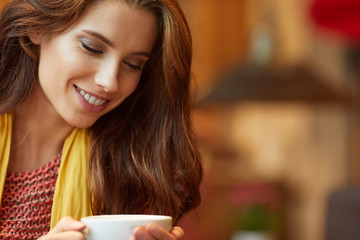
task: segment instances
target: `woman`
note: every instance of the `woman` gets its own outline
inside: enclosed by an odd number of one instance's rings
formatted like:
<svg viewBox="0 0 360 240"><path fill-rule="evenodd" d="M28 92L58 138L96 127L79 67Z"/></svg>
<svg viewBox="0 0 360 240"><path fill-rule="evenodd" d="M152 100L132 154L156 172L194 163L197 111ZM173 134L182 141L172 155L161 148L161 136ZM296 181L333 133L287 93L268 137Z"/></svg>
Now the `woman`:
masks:
<svg viewBox="0 0 360 240"><path fill-rule="evenodd" d="M172 215L176 224L180 217L198 205L200 201L199 186L202 175L202 169L190 128L190 118L189 80L191 61L191 38L184 16L175 0L60 0L56 1L40 0L13 0L4 8L0 20L0 152L0 190L1 202L0 221L2 237L20 239L83 239L82 231L86 228L79 220L82 216L100 214L115 214L138 213ZM135 229L134 239L183 239L182 228L174 227L169 234L154 224Z"/></svg>

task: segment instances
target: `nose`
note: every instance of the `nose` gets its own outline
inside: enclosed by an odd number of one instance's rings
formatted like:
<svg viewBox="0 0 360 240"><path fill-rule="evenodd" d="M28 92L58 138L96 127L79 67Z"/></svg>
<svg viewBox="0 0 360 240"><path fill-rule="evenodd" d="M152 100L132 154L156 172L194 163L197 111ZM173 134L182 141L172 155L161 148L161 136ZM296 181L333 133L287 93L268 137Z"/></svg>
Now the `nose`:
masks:
<svg viewBox="0 0 360 240"><path fill-rule="evenodd" d="M107 63L104 63L100 70L95 74L95 83L102 88L105 92L110 93L116 92L118 90L119 86L119 67L114 63L105 62Z"/></svg>

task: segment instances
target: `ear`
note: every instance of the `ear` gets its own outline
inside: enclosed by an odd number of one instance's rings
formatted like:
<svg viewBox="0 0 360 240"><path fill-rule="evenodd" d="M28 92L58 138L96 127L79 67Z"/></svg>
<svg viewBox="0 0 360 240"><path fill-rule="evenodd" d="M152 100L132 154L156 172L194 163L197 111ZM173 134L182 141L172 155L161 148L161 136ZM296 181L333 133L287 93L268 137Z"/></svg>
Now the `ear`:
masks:
<svg viewBox="0 0 360 240"><path fill-rule="evenodd" d="M42 41L42 34L41 34L38 32L30 32L28 36L32 43L34 43L36 45L40 45Z"/></svg>

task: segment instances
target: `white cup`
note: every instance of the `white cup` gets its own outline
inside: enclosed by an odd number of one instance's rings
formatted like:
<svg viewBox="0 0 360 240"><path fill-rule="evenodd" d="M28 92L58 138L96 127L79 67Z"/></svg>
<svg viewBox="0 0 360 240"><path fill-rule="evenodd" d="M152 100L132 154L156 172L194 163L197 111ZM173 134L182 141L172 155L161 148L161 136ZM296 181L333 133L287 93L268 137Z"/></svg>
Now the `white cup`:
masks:
<svg viewBox="0 0 360 240"><path fill-rule="evenodd" d="M156 215L147 215L127 214L122 215L101 215L85 217L81 218L81 221L88 227L85 231L85 235L87 240L129 240L133 236L133 232L136 227L145 225L149 223L154 223L165 229L165 230L170 231L172 227L172 217L168 216Z"/></svg>

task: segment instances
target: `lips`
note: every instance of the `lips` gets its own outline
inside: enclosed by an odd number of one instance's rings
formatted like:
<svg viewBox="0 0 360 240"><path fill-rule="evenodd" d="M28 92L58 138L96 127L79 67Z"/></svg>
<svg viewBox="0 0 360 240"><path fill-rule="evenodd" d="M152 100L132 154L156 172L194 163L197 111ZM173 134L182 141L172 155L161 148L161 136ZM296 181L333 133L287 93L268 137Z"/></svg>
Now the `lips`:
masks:
<svg viewBox="0 0 360 240"><path fill-rule="evenodd" d="M90 112L95 113L100 113L104 111L106 107L111 101L111 99L104 98L102 97L96 96L82 89L75 85L74 84L74 89L77 97L80 103L83 107L85 109Z"/></svg>
<svg viewBox="0 0 360 240"><path fill-rule="evenodd" d="M106 99L102 99L92 95L89 93L88 93L76 86L75 86L77 91L79 92L88 103L94 105L94 106L98 106L102 105L107 101Z"/></svg>

